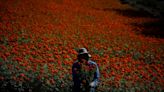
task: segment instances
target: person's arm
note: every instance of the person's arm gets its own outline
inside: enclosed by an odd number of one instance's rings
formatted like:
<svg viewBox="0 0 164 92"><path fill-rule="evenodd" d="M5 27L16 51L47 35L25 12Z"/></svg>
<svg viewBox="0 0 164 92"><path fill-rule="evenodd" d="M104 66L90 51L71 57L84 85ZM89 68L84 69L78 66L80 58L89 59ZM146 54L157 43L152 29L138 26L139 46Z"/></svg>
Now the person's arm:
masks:
<svg viewBox="0 0 164 92"><path fill-rule="evenodd" d="M97 64L95 64L96 66L96 71L94 77L94 81L90 83L91 88L92 87L96 87L97 86L99 81L100 75L99 69Z"/></svg>
<svg viewBox="0 0 164 92"><path fill-rule="evenodd" d="M74 63L72 67L72 77L73 81L75 81L77 68L76 67L76 63Z"/></svg>
<svg viewBox="0 0 164 92"><path fill-rule="evenodd" d="M80 86L79 73L78 75L79 69L78 71L79 66L77 62L75 62L72 66L72 72L73 86L73 92L79 92L80 90Z"/></svg>
<svg viewBox="0 0 164 92"><path fill-rule="evenodd" d="M75 73L74 68L74 63L72 66L72 78L74 82L74 77Z"/></svg>
<svg viewBox="0 0 164 92"><path fill-rule="evenodd" d="M79 69L80 65L79 67L78 62L75 62L72 67L72 77L74 84L79 84L80 83L79 76Z"/></svg>

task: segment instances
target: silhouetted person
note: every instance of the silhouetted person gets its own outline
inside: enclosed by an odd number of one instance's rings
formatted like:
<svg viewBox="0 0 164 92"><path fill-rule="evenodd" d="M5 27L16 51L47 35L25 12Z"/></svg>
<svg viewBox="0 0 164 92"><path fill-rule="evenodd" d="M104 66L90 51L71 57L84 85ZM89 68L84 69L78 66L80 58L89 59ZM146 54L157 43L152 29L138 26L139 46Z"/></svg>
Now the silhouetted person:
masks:
<svg viewBox="0 0 164 92"><path fill-rule="evenodd" d="M74 84L73 87L73 92L95 92L95 90L98 85L98 83L100 75L98 66L94 61L90 60L91 55L88 52L86 48L80 48L78 52L77 59L74 63L72 67L72 75Z"/></svg>

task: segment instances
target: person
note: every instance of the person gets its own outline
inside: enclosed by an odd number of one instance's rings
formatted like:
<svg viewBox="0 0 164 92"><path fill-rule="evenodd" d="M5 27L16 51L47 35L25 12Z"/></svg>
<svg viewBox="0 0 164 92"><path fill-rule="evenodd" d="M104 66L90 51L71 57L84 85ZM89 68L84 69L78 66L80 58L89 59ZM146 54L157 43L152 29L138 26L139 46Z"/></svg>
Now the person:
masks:
<svg viewBox="0 0 164 92"><path fill-rule="evenodd" d="M100 74L99 69L97 63L91 60L90 61L91 56L88 52L86 48L80 48L78 52L77 59L73 64L72 66L72 70L73 84L74 82L73 87L73 92L95 92L99 82Z"/></svg>

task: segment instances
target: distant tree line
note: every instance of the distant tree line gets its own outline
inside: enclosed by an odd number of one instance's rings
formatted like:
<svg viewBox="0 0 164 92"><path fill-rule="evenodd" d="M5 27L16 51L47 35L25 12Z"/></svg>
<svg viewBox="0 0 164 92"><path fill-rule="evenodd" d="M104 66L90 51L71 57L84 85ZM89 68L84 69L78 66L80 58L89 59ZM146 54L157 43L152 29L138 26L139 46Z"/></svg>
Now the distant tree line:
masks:
<svg viewBox="0 0 164 92"><path fill-rule="evenodd" d="M135 8L139 10L142 10L151 14L154 16L159 17L164 17L164 0L121 0L119 1L123 4L128 4Z"/></svg>

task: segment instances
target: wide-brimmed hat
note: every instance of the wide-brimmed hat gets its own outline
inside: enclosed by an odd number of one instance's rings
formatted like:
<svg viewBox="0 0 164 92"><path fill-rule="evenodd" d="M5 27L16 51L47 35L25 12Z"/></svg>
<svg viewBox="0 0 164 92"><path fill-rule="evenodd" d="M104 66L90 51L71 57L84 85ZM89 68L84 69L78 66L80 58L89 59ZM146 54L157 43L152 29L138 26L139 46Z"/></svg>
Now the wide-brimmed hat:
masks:
<svg viewBox="0 0 164 92"><path fill-rule="evenodd" d="M78 55L87 54L88 54L89 59L91 56L87 50L86 48L80 48L78 52Z"/></svg>

